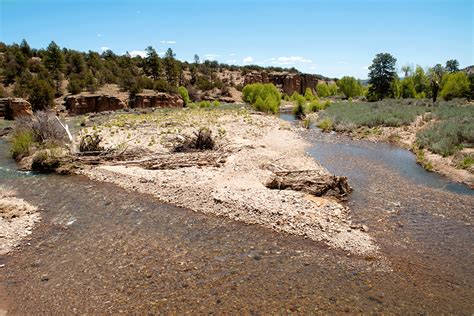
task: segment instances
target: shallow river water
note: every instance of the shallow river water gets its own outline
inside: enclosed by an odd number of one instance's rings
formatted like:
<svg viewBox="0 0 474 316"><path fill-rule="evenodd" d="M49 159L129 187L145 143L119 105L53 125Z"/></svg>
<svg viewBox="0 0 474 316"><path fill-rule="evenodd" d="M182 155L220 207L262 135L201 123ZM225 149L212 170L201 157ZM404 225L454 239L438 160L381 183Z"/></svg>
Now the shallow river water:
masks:
<svg viewBox="0 0 474 316"><path fill-rule="evenodd" d="M124 313L165 312L222 313L234 311L258 314L295 312L436 313L474 314L474 237L473 224L474 196L472 190L424 170L417 165L411 153L388 145L356 141L312 129L301 134L313 144L308 151L333 173L348 176L354 191L348 202L355 222L367 225L380 248L382 258L353 256L312 241L164 204L150 196L125 191L111 184L93 182L79 176L37 175L15 171L15 164L8 156L6 143L0 143L0 183L16 189L19 196L43 209L43 220L18 250L0 258L0 305L6 306L12 314L63 313ZM381 260L388 263L389 269L380 269Z"/></svg>

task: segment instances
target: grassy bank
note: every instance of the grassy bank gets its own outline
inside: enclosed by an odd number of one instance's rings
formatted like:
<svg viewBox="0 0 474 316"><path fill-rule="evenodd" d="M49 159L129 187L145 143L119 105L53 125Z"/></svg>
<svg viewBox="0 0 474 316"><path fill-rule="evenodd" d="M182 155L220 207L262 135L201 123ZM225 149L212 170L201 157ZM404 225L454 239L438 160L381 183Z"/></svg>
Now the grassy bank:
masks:
<svg viewBox="0 0 474 316"><path fill-rule="evenodd" d="M367 102L336 102L320 114L320 121L327 130L327 125L332 125L332 130L350 132L361 127L369 127L369 128L382 126L391 127L397 127L409 124L414 121L416 117L426 111L428 107L417 104L409 104L400 100L383 100L385 101L371 103Z"/></svg>
<svg viewBox="0 0 474 316"><path fill-rule="evenodd" d="M442 101L433 104L426 100L397 100L390 99L372 103L366 102L335 102L328 108L320 113L317 124L323 131L331 131L346 132L363 137L374 136L378 138L395 139L405 138L417 155L420 161L425 161L423 154L424 150L446 157L452 157L456 168L472 170L474 159L473 149L474 145L474 106L462 100ZM422 114L423 121L412 124ZM422 163L426 167L431 165L428 163Z"/></svg>

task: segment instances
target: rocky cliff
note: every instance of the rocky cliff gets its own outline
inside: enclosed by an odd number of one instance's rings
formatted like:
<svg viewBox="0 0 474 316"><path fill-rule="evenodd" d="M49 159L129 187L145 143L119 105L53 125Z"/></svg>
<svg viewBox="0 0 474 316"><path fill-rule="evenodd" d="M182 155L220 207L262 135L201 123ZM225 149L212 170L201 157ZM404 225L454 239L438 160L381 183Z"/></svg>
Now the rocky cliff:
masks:
<svg viewBox="0 0 474 316"><path fill-rule="evenodd" d="M32 115L32 109L31 104L27 101L21 98L0 98L0 117L4 117L4 119L8 120L12 120L18 117L23 116L28 116Z"/></svg>
<svg viewBox="0 0 474 316"><path fill-rule="evenodd" d="M129 108L151 108L155 107L160 108L180 108L184 106L183 100L178 96L165 93L141 93L127 101L124 101L120 98L110 95L89 95L85 94L69 96L65 98L65 106L67 111L71 114L79 115L88 113L108 111L112 111Z"/></svg>
<svg viewBox="0 0 474 316"><path fill-rule="evenodd" d="M305 74L282 72L266 73L268 72L258 72L254 71L256 72L251 72L245 75L244 84L259 83L271 83L281 89L281 91L289 95L293 94L295 92L303 94L307 88L313 89L313 93L318 82L318 76L310 74Z"/></svg>
<svg viewBox="0 0 474 316"><path fill-rule="evenodd" d="M164 93L155 93L151 94L145 93L140 93L131 98L129 102L129 107L132 108L181 108L184 106L184 102L180 96Z"/></svg>
<svg viewBox="0 0 474 316"><path fill-rule="evenodd" d="M65 98L65 104L66 108L70 114L74 114L79 115L94 112L113 111L127 108L127 104L120 99L116 97L108 95L73 95Z"/></svg>

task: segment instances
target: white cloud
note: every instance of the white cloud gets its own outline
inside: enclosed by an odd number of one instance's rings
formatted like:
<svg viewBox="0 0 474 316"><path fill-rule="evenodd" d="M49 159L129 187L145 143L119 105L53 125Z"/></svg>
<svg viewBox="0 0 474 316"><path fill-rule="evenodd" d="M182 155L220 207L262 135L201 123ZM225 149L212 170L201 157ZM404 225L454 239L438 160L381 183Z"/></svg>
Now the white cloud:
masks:
<svg viewBox="0 0 474 316"><path fill-rule="evenodd" d="M338 61L337 64L348 64L348 62L344 61Z"/></svg>
<svg viewBox="0 0 474 316"><path fill-rule="evenodd" d="M145 51L137 50L132 50L134 51L130 51L129 54L133 57L139 56L144 57L146 56L146 52Z"/></svg>
<svg viewBox="0 0 474 316"><path fill-rule="evenodd" d="M269 59L270 63L280 65L289 65L299 63L312 63L312 60L299 56L293 56L285 57L287 56L284 56L276 58L271 58Z"/></svg>
<svg viewBox="0 0 474 316"><path fill-rule="evenodd" d="M105 46L104 46L100 48L102 52L103 51L110 50L110 48Z"/></svg>
<svg viewBox="0 0 474 316"><path fill-rule="evenodd" d="M176 41L171 40L167 41L163 40L159 42L162 44L176 44Z"/></svg>
<svg viewBox="0 0 474 316"><path fill-rule="evenodd" d="M204 55L205 59L206 60L211 60L209 61L217 60L215 59L221 55L216 54L212 54L212 53L210 54L206 54Z"/></svg>
<svg viewBox="0 0 474 316"><path fill-rule="evenodd" d="M98 37L103 37L103 34L98 33L97 36Z"/></svg>
<svg viewBox="0 0 474 316"><path fill-rule="evenodd" d="M246 63L250 63L254 61L253 57L249 56L244 58L243 57L243 62Z"/></svg>

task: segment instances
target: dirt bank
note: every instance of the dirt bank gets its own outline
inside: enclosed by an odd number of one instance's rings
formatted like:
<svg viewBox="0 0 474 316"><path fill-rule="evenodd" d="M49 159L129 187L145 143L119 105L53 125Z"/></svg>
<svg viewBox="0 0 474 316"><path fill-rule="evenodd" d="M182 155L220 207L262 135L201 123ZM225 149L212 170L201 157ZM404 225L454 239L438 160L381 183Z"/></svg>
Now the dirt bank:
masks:
<svg viewBox="0 0 474 316"><path fill-rule="evenodd" d="M21 240L23 238L31 234L31 230L36 222L40 221L40 215L37 209L21 199L14 197L14 192L8 190L4 188L0 187L0 255L4 255L11 251Z"/></svg>
<svg viewBox="0 0 474 316"><path fill-rule="evenodd" d="M227 217L250 224L257 224L278 231L302 236L325 243L330 246L361 254L375 254L378 248L367 232L368 228L351 225L350 211L335 198L330 196L316 196L297 191L269 189L266 184L276 170L310 170L330 177L329 172L305 153L307 143L292 130L290 124L276 117L251 113L244 109L228 110L181 110L163 111L142 115L115 115L101 125L86 129L82 133L94 133L103 137L105 148L124 147L130 152L140 152L140 159L134 162L103 162L99 165L83 169L81 173L94 180L112 182L124 188L154 195L164 201L198 211ZM215 137L217 149L213 153L218 155L221 163L213 164L167 167L150 170L143 167L143 162L166 156L173 157L171 149L175 142L203 126L209 128Z"/></svg>

